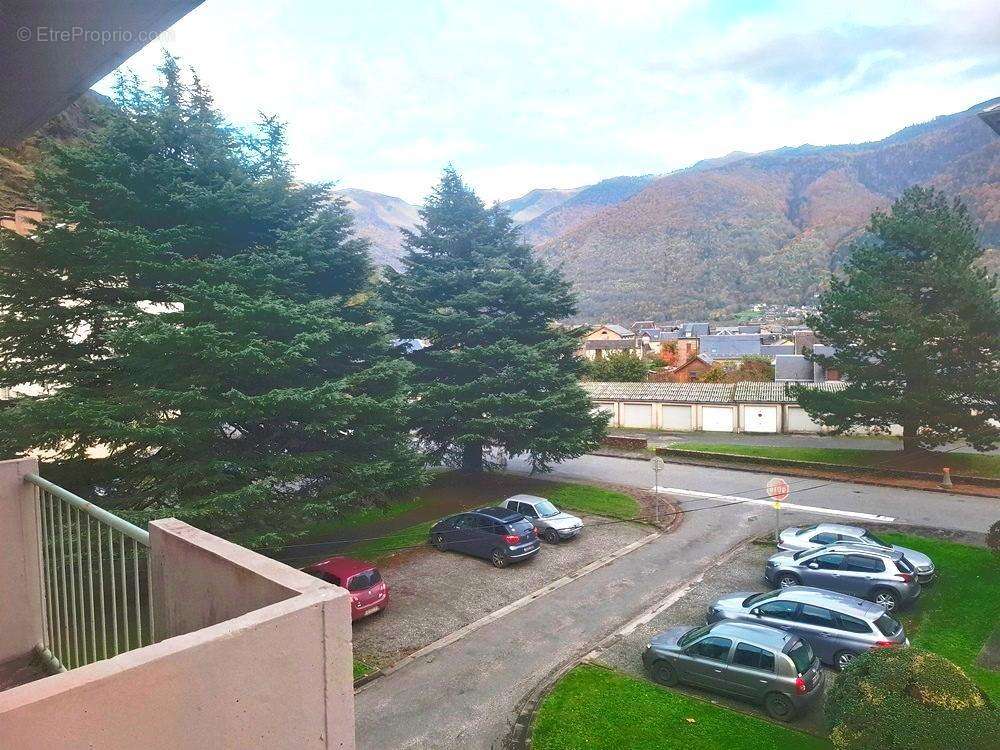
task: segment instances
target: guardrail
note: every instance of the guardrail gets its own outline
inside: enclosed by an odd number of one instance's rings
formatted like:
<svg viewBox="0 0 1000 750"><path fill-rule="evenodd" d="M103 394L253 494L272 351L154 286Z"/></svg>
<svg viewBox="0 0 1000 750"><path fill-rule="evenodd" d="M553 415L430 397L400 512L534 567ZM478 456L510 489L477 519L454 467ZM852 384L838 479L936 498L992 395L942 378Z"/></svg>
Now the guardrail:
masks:
<svg viewBox="0 0 1000 750"><path fill-rule="evenodd" d="M153 624L147 552L149 545L149 533L35 474L28 474L25 479L37 488L35 496L42 590L43 642L37 649L52 671L65 671L153 643Z"/></svg>

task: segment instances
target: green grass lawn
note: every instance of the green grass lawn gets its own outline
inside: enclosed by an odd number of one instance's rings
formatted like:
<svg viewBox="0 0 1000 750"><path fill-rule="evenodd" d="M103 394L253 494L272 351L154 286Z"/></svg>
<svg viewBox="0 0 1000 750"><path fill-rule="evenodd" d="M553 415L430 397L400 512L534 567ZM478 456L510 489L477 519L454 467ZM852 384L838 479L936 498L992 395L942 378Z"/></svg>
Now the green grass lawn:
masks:
<svg viewBox="0 0 1000 750"><path fill-rule="evenodd" d="M975 662L985 642L1000 624L1000 560L988 550L946 541L895 533L881 534L887 541L926 553L933 559L939 572L939 580L924 589L915 606L904 612L901 617L912 645L935 652L955 662L995 701L1000 702L1000 673L977 666Z"/></svg>
<svg viewBox="0 0 1000 750"><path fill-rule="evenodd" d="M670 445L678 449L733 455L827 463L849 466L871 466L875 465L909 470L937 472L941 466L949 466L955 474L986 477L1000 477L1000 456L991 454L957 453L922 454L918 457L906 456L900 451L829 448L760 446L756 445L683 442Z"/></svg>
<svg viewBox="0 0 1000 750"><path fill-rule="evenodd" d="M626 750L666 750L673 748L688 750L827 750L832 747L826 740L719 706L599 667L584 665L575 668L560 680L541 706L533 732L533 750Z"/></svg>
<svg viewBox="0 0 1000 750"><path fill-rule="evenodd" d="M639 507L635 499L628 495L592 486L565 483L567 484L555 484L545 492L545 496L561 509L570 510L621 519L630 519L639 516Z"/></svg>
<svg viewBox="0 0 1000 750"><path fill-rule="evenodd" d="M369 560L376 559L409 548L423 545L427 543L430 529L434 522L426 521L388 534L381 538L361 542L348 548L347 553L352 557Z"/></svg>

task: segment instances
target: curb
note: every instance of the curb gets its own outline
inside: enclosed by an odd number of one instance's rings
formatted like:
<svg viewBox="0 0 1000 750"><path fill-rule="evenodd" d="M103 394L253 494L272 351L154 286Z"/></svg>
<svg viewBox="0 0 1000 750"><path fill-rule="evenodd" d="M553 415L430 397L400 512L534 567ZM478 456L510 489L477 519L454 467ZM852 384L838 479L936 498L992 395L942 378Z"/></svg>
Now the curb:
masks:
<svg viewBox="0 0 1000 750"><path fill-rule="evenodd" d="M513 726L501 745L506 750L529 750L532 746L532 731L541 703L558 680L574 667L583 663L607 669L611 668L594 661L600 653L643 624L651 621L654 617L674 604L713 569L724 564L753 540L751 536L740 541L712 561L694 576L668 592L664 598L644 610L611 634L599 640L579 656L575 656L549 673L521 702Z"/></svg>
<svg viewBox="0 0 1000 750"><path fill-rule="evenodd" d="M353 685L354 689L356 690L366 684L373 681L378 678L383 676L383 670L379 668L354 680Z"/></svg>

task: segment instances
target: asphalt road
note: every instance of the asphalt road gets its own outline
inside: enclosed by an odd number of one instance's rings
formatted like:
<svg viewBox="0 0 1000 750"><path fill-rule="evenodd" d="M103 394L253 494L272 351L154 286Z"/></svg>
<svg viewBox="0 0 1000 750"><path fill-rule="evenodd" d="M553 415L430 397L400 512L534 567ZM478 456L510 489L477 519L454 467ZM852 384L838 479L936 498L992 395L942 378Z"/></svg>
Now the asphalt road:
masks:
<svg viewBox="0 0 1000 750"><path fill-rule="evenodd" d="M357 744L364 750L391 750L395 748L497 748L513 722L517 705L540 681L561 665L590 651L596 642L663 597L744 538L773 529L773 511L760 505L739 504L688 513L679 529L547 595L452 644L362 688L356 696ZM981 532L1000 516L1000 505L996 500L794 478L790 501L808 505L890 515L905 523ZM660 485L730 495L762 497L767 475L671 464L660 475ZM562 464L551 477L557 479L596 480L645 487L653 485L650 462L588 456ZM784 524L824 519L819 515L783 511ZM687 511L719 504L709 499L690 499L680 503ZM524 471L525 465L513 462L510 471Z"/></svg>

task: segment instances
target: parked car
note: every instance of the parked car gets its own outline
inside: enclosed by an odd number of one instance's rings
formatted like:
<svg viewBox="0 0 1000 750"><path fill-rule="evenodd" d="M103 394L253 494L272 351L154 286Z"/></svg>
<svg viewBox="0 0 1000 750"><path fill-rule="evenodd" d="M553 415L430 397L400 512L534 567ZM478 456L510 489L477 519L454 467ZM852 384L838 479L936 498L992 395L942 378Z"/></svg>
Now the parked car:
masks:
<svg viewBox="0 0 1000 750"><path fill-rule="evenodd" d="M770 584L781 588L800 585L812 586L871 600L892 612L902 605L910 603L922 592L914 568L906 559L902 552L865 545L839 543L823 547L795 552L780 552L771 556L765 564L764 579Z"/></svg>
<svg viewBox="0 0 1000 750"><path fill-rule="evenodd" d="M540 497L524 494L519 494L504 500L501 506L524 515L533 525L537 534L547 542L554 544L562 540L572 539L579 534L583 526L582 520L575 516L561 511L548 500Z"/></svg>
<svg viewBox="0 0 1000 750"><path fill-rule="evenodd" d="M711 623L725 620L761 624L779 628L795 635L809 643L816 655L823 663L843 669L859 654L873 649L909 645L903 627L879 605L845 594L803 586L796 586L763 593L736 593L720 598L709 607L707 619Z"/></svg>
<svg viewBox="0 0 1000 750"><path fill-rule="evenodd" d="M778 547L787 551L797 551L820 547L839 542L863 544L879 548L900 551L915 568L919 582L924 585L932 582L936 576L936 569L930 557L918 551L886 542L863 527L826 523L802 527L788 527L780 533Z"/></svg>
<svg viewBox="0 0 1000 750"><path fill-rule="evenodd" d="M731 695L760 704L772 718L783 721L791 720L823 693L825 674L810 645L799 637L779 629L762 625L731 622L719 622L694 628L683 626L669 628L652 639L642 655L644 667L655 681L670 686L680 682Z"/></svg>
<svg viewBox="0 0 1000 750"><path fill-rule="evenodd" d="M529 558L538 553L540 546L533 524L520 513L501 507L487 507L450 516L436 523L430 530L430 541L437 550L453 550L488 559L498 568L503 568L509 563Z"/></svg>
<svg viewBox="0 0 1000 750"><path fill-rule="evenodd" d="M347 557L339 556L329 558L305 568L304 571L329 583L347 589L351 596L351 608L352 622L386 609L389 602L389 588L376 567L370 563Z"/></svg>

